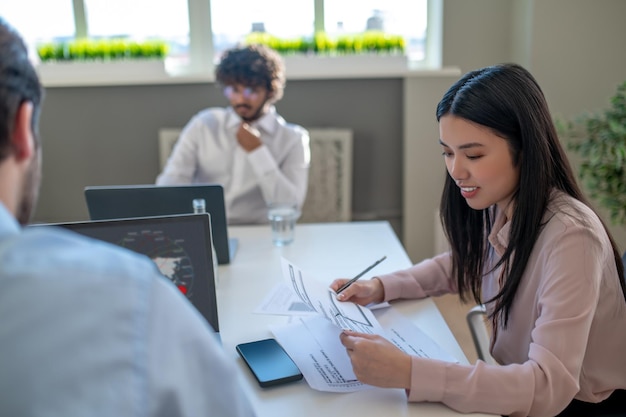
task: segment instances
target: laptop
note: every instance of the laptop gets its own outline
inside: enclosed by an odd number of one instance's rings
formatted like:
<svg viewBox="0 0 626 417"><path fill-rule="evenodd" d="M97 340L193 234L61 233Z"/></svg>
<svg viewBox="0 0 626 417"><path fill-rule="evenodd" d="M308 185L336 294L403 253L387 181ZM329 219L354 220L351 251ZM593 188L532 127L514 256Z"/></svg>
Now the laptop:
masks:
<svg viewBox="0 0 626 417"><path fill-rule="evenodd" d="M84 188L84 193L89 215L91 220L100 220L122 218L157 216L194 213L192 202L195 199L204 199L206 210L210 215L214 246L219 264L227 264L231 262L236 252L238 245L238 240L234 238L229 239L228 235L223 186L216 184L202 184L200 185L178 185L172 186L136 185L89 186Z"/></svg>
<svg viewBox="0 0 626 417"><path fill-rule="evenodd" d="M211 230L210 215L205 214L194 214L91 221L43 224L32 225L28 227L53 226L65 228L85 236L111 243L148 256L155 262L161 273L173 282L176 286L196 308L219 335L219 326L217 309L216 292L211 245Z"/></svg>

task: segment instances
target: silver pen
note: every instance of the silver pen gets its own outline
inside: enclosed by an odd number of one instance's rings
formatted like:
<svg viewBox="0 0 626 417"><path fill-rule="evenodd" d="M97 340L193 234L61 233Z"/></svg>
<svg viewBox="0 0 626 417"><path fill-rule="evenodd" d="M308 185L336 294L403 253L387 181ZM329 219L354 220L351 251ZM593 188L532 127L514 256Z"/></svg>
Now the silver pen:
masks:
<svg viewBox="0 0 626 417"><path fill-rule="evenodd" d="M339 294L364 275L387 258L384 255L383 257L375 262L353 278L348 281L342 286L337 290L336 294Z"/></svg>

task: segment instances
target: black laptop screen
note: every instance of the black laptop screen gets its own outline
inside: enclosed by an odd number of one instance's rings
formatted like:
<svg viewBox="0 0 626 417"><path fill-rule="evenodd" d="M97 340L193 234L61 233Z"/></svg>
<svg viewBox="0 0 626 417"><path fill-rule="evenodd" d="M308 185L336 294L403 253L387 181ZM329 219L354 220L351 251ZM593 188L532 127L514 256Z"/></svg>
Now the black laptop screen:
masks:
<svg viewBox="0 0 626 417"><path fill-rule="evenodd" d="M197 214L193 215L183 215L66 223L61 223L53 225L66 228L86 236L111 243L148 256L154 261L162 274L171 280L192 303L206 319L216 332L219 331L213 263L210 242L210 218L208 214Z"/></svg>
<svg viewBox="0 0 626 417"><path fill-rule="evenodd" d="M87 206L91 220L98 220L154 216L160 216L193 213L192 200L197 199L205 200L206 210L211 216L211 223L215 248L219 264L228 264L230 260L227 225L223 186L215 184L197 185L158 186L153 185L101 186L91 186L85 188L84 193Z"/></svg>

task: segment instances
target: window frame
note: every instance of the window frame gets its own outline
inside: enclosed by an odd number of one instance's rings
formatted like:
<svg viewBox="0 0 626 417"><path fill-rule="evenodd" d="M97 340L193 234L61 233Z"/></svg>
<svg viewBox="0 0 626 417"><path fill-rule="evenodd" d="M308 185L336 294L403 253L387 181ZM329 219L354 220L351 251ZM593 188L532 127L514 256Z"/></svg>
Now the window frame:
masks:
<svg viewBox="0 0 626 417"><path fill-rule="evenodd" d="M58 71L53 74L40 71L43 84L48 87L86 85L115 85L169 83L182 83L203 81L214 82L213 41L210 0L187 0L189 16L189 65L177 71L149 74L144 77L125 77L123 72L109 75L98 74L77 76L69 71L65 76ZM442 61L442 52L443 0L427 0L427 29L425 51L425 60L418 62L410 62L401 67L388 61L390 65L385 65L385 58L378 58L375 66L351 65L349 61L341 66L328 68L328 58L310 58L306 71L299 71L295 65L291 70L287 57L287 79L294 79L377 77L402 76L414 71L436 71L441 69ZM75 37L87 37L89 31L86 17L84 0L72 0L74 15ZM324 31L324 0L314 0L315 31ZM47 63L37 65L39 70L44 70ZM95 65L115 65L110 62ZM344 58L329 58L335 60Z"/></svg>

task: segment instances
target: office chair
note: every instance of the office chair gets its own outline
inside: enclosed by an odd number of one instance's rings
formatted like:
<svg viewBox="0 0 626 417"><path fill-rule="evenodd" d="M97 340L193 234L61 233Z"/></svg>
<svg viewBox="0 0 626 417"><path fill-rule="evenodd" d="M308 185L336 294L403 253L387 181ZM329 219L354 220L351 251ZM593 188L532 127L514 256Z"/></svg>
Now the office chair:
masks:
<svg viewBox="0 0 626 417"><path fill-rule="evenodd" d="M310 166L307 195L299 222L304 223L331 222L344 222L351 221L352 213L352 191L353 133L351 129L343 128L315 128L307 127L310 137L311 162ZM160 171L162 171L182 130L181 128L161 128L158 133Z"/></svg>
<svg viewBox="0 0 626 417"><path fill-rule="evenodd" d="M485 322L486 316L486 310L483 304L475 306L469 310L466 316L467 321L477 353L478 358L489 364L497 364L497 363L490 354L489 350L490 342L490 336Z"/></svg>

